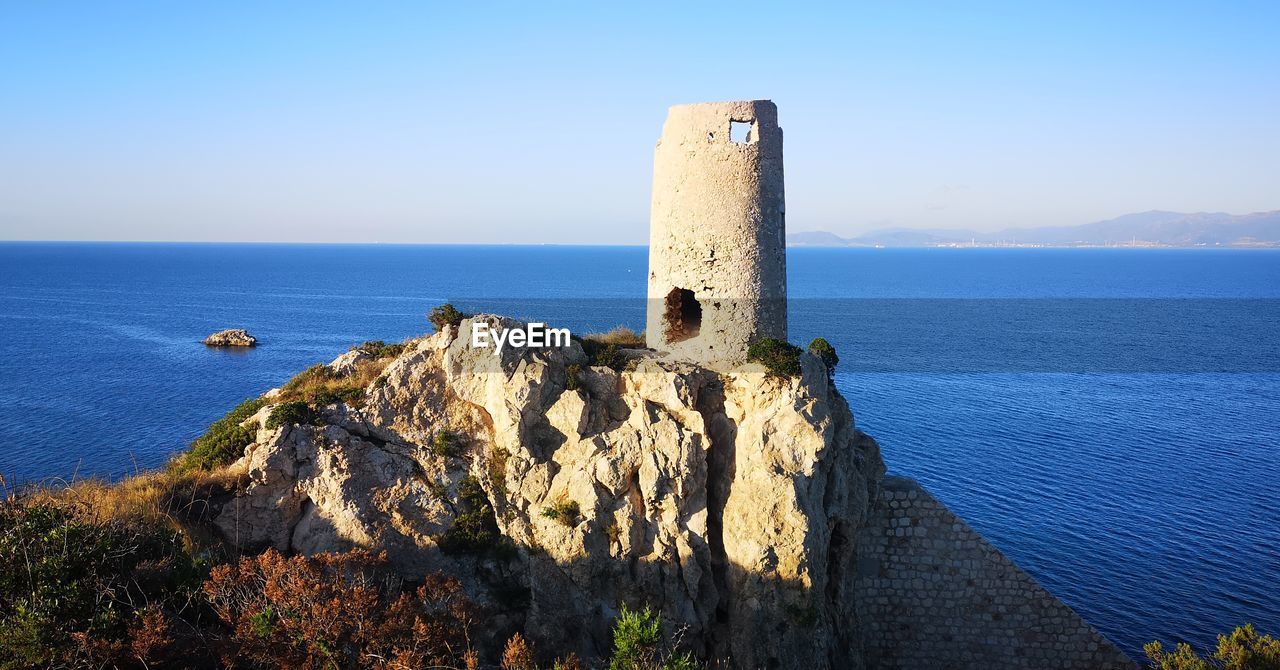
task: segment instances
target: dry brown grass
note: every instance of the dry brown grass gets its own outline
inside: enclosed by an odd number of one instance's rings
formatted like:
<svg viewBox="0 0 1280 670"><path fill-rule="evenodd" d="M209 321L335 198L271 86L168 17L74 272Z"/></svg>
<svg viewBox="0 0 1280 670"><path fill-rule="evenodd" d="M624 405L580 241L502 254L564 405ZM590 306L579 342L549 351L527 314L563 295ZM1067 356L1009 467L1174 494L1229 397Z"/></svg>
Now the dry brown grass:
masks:
<svg viewBox="0 0 1280 670"><path fill-rule="evenodd" d="M293 401L302 401L314 406L324 405L340 401L358 404L362 401L366 389L378 379L395 357L386 357L360 362L349 376L339 376L326 365L318 364L308 368L294 377L282 387L280 395L272 399L272 404Z"/></svg>
<svg viewBox="0 0 1280 670"><path fill-rule="evenodd" d="M614 345L620 348L646 348L646 343L643 331L639 333L623 325L619 325L604 333L593 333L585 335L583 339L594 341L607 345Z"/></svg>
<svg viewBox="0 0 1280 670"><path fill-rule="evenodd" d="M99 479L83 479L64 484L46 484L25 489L18 494L29 504L46 504L71 512L85 522L98 524L115 522L140 527L166 526L180 532L190 548L218 546L208 524L219 502L228 498L244 485L244 473L229 467L208 470L180 470L173 467L137 474L114 483Z"/></svg>

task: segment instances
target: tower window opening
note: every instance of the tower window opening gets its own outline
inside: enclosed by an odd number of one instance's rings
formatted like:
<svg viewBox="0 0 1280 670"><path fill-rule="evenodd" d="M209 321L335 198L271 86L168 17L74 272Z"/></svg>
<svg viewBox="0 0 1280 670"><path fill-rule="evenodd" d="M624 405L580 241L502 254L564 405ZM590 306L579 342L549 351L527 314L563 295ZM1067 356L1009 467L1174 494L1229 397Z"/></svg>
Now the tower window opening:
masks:
<svg viewBox="0 0 1280 670"><path fill-rule="evenodd" d="M731 120L730 127L730 141L737 144L745 144L754 142L756 138L754 130L754 121L747 121Z"/></svg>
<svg viewBox="0 0 1280 670"><path fill-rule="evenodd" d="M665 330L664 336L667 343L674 343L690 339L698 334L701 326L702 310L692 290L678 288L674 288L666 295L665 302L664 320Z"/></svg>

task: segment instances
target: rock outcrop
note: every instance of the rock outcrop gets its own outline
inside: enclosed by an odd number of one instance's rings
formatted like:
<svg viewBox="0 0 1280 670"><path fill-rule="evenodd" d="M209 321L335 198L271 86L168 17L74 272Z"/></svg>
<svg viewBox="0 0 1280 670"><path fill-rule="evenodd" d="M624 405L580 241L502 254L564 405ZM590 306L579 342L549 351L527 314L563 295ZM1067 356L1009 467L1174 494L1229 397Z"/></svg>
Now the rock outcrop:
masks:
<svg viewBox="0 0 1280 670"><path fill-rule="evenodd" d="M329 364L334 373L340 376L348 376L354 374L357 370L359 365L363 362L371 360L372 356L362 349L354 348L341 355Z"/></svg>
<svg viewBox="0 0 1280 670"><path fill-rule="evenodd" d="M485 314L409 344L369 387L361 407L340 403L318 408L320 424L265 428L270 405L256 414L257 436L239 463L250 483L215 519L226 538L245 548L270 547L308 553L362 546L385 550L393 566L411 578L442 569L462 578L473 598L503 614L490 622L495 637L519 629L543 648L576 652L587 660L609 655L609 625L622 605L653 607L695 652L743 668L863 668L867 630L859 604L859 539L872 519L885 470L876 442L861 432L820 360L805 353L799 378L775 378L756 365L718 371L642 350L627 351L623 370L593 365L577 343L563 349L471 348L470 327L481 319L497 330L520 324ZM337 375L354 365L346 354L331 365Z"/></svg>
<svg viewBox="0 0 1280 670"><path fill-rule="evenodd" d="M256 345L257 340L244 329L228 329L208 335L203 341L204 345L217 347L251 347Z"/></svg>

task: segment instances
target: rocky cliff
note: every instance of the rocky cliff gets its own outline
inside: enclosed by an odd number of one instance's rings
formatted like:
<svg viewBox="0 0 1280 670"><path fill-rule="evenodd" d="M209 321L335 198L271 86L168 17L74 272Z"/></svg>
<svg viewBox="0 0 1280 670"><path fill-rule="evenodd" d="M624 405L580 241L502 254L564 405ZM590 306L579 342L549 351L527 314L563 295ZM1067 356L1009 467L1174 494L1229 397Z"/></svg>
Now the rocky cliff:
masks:
<svg viewBox="0 0 1280 670"><path fill-rule="evenodd" d="M483 314L409 344L368 387L362 399L319 406L314 422L272 421L273 405L253 416L258 435L239 463L249 483L215 520L227 539L245 548L273 547L307 553L362 546L384 549L395 567L411 578L441 569L462 578L475 600L492 605L494 636L519 629L546 649L575 650L586 660L608 656L608 625L621 606L652 606L681 636L682 643L705 658L730 659L735 668L867 667L865 648L875 648L871 666L891 657L862 617L894 608L866 602L868 556L859 556L859 537L881 537L877 526L897 522L878 512L884 468L876 442L860 431L820 360L805 353L798 378L774 378L755 365L716 371L639 349L625 351L613 367L593 366L579 344L557 349L473 349L469 330L480 320L497 330L520 325L508 319ZM1112 656L1065 655L1071 662L1032 665L988 662L981 667L1111 667ZM332 364L333 375L350 374L357 362L350 353ZM994 648L976 654L987 661L1002 655ZM879 556L890 545L871 543Z"/></svg>

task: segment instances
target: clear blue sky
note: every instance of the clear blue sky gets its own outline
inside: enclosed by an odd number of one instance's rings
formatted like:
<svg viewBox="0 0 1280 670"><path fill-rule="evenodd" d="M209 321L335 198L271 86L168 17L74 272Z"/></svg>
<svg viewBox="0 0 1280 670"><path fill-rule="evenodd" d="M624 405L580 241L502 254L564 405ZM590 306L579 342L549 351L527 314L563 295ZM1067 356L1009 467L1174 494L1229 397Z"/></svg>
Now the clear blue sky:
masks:
<svg viewBox="0 0 1280 670"><path fill-rule="evenodd" d="M848 235L887 226L989 229L1082 223L1146 209L1246 212L1280 207L1280 2L1215 2L911 3L609 3L596 6L525 2L479 9L479 3L239 3L11 2L0 5L0 239L645 243L652 151L670 103L767 97L778 103L786 140L788 223L793 231L823 229Z"/></svg>

